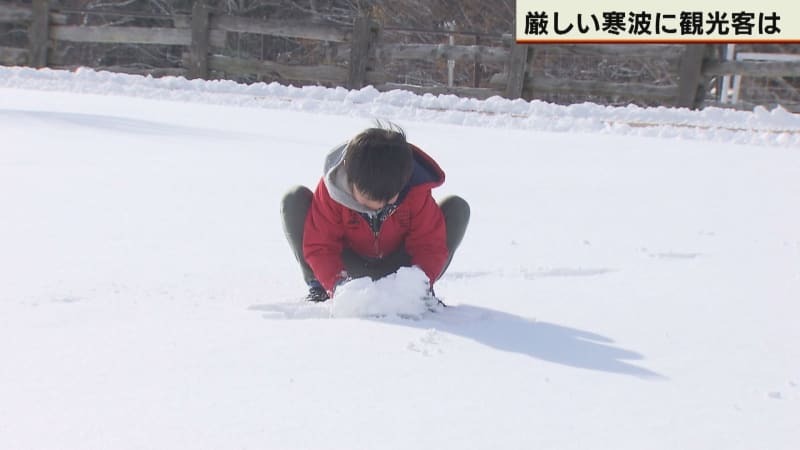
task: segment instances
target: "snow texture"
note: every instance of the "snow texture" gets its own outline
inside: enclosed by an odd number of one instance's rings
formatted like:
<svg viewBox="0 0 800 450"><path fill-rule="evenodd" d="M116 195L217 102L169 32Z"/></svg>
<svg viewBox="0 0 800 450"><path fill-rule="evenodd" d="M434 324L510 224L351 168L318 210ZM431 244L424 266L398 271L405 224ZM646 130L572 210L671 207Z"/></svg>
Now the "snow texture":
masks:
<svg viewBox="0 0 800 450"><path fill-rule="evenodd" d="M424 272L416 267L412 268L402 268L393 274L373 282L367 277L355 279L343 284L337 289L332 301L332 317L339 317L382 316L393 315L404 317L420 317L436 305L426 301L428 286L428 279Z"/></svg>
<svg viewBox="0 0 800 450"><path fill-rule="evenodd" d="M748 112L550 104L493 98L485 101L393 91L335 89L144 77L94 72L0 67L0 449L436 449L795 450L800 442L800 344L800 117L779 109ZM447 182L433 193L437 200L456 193L469 201L473 215L465 239L435 290L449 306L432 314L423 308L423 276L413 268L381 281L353 280L331 301L316 305L299 301L308 291L282 231L279 204L294 185L316 186L326 150L371 125L374 118L394 120L446 170Z"/></svg>

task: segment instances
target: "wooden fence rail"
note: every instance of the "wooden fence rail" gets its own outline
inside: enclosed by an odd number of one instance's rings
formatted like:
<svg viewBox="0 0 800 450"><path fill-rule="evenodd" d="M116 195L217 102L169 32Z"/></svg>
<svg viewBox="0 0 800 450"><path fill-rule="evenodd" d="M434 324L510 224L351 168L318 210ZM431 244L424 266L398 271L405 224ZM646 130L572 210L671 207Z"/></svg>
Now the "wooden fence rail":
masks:
<svg viewBox="0 0 800 450"><path fill-rule="evenodd" d="M510 53L508 48L473 45L420 44L419 44L383 44L378 47L379 56L388 60L430 60L439 59L471 62L477 57L484 63L504 63L508 61Z"/></svg>
<svg viewBox="0 0 800 450"><path fill-rule="evenodd" d="M762 61L758 62L752 61L731 61L723 62L716 61L708 63L704 68L704 74L711 75L723 75L734 74L757 77L795 77L800 76L800 62L778 62Z"/></svg>
<svg viewBox="0 0 800 450"><path fill-rule="evenodd" d="M64 65L63 55L54 51L60 41L69 42L181 46L187 48L181 61L183 67L166 67L147 70L118 67L102 67L110 70L158 74L183 75L189 78L208 78L211 71L232 75L260 75L267 78L339 85L354 89L370 84L381 90L404 89L419 93L450 94L481 98L499 95L509 98L535 98L540 94L561 93L598 96L619 96L659 102L661 104L695 108L702 106L706 90L703 85L710 77L734 74L763 77L800 76L800 62L716 61L709 52L709 45L550 45L539 47L532 45L518 45L506 38L500 46L480 45L475 33L475 45L409 44L383 42L381 26L367 16L357 18L351 27L309 21L261 20L213 13L201 2L196 2L191 14L158 16L174 27L90 26L68 25L68 17L76 10L51 10L49 0L33 0L30 6L0 4L0 23L27 23L29 48L0 47L0 64L59 67ZM674 69L676 84L664 85L550 78L532 69L541 48L551 54L573 55L577 57L608 57L624 55L642 59L655 59L668 62ZM223 55L229 33L242 33L326 42L332 51L324 64L300 65ZM394 82L399 76L388 73L386 67L391 62L413 60L451 60L476 64L474 86L434 87L410 86ZM484 87L477 84L477 63L498 68Z"/></svg>
<svg viewBox="0 0 800 450"><path fill-rule="evenodd" d="M226 32L249 33L291 38L297 38L333 42L349 42L352 32L335 25L325 24L315 24L311 25L307 22L298 21L274 20L263 20L225 15L213 16L210 25L212 29Z"/></svg>
<svg viewBox="0 0 800 450"><path fill-rule="evenodd" d="M19 66L27 64L29 61L28 53L29 55L28 49L24 49L9 47L0 47L0 64L3 64L15 66Z"/></svg>
<svg viewBox="0 0 800 450"><path fill-rule="evenodd" d="M32 8L18 5L7 4L5 5L0 5L0 23L14 23L27 21L31 20L33 13ZM49 22L55 24L65 24L67 20L67 16L64 14L49 12Z"/></svg>
<svg viewBox="0 0 800 450"><path fill-rule="evenodd" d="M49 33L50 39L61 41L91 43L113 43L167 45L190 46L192 42L192 30L179 28L133 27L74 26L51 26ZM225 47L225 33L215 30L210 35L212 45L216 47Z"/></svg>

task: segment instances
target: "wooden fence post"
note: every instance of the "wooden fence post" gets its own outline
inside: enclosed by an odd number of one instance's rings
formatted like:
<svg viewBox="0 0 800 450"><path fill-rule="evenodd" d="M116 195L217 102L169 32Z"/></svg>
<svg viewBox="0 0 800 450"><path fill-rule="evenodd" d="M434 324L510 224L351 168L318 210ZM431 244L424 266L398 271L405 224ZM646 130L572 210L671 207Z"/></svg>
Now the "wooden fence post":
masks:
<svg viewBox="0 0 800 450"><path fill-rule="evenodd" d="M374 24L370 17L361 15L354 20L348 75L346 88L351 89L361 89L366 83L366 74L368 62L376 33L374 31Z"/></svg>
<svg viewBox="0 0 800 450"><path fill-rule="evenodd" d="M702 87L702 67L706 51L706 44L687 44L683 55L680 60L679 75L678 97L675 106L696 109L703 103L705 93L701 91Z"/></svg>
<svg viewBox="0 0 800 450"><path fill-rule="evenodd" d="M191 23L191 33L192 37L190 49L190 63L187 72L187 77L190 79L200 78L207 79L209 74L208 67L209 43L209 37L210 33L209 26L209 7L202 1L197 1L193 4Z"/></svg>
<svg viewBox="0 0 800 450"><path fill-rule="evenodd" d="M49 43L49 0L33 0L32 5L32 13L28 36L29 40L29 46L28 65L32 67L39 68L47 66Z"/></svg>
<svg viewBox="0 0 800 450"><path fill-rule="evenodd" d="M505 94L506 98L513 99L522 98L525 85L527 68L529 46L524 44L517 44L512 42L511 46L510 59L508 67L508 72L507 85Z"/></svg>

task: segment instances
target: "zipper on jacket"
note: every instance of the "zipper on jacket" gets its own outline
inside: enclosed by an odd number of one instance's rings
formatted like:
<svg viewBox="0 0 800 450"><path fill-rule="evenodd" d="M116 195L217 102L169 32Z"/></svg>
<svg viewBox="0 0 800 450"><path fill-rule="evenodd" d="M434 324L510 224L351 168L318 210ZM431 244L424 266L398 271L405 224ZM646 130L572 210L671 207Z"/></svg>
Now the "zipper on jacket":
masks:
<svg viewBox="0 0 800 450"><path fill-rule="evenodd" d="M377 231L373 231L374 239L374 249L375 253L379 259L383 257L380 251L379 242L379 232Z"/></svg>
<svg viewBox="0 0 800 450"><path fill-rule="evenodd" d="M372 216L362 215L367 222L373 235L373 247L374 253L378 259L382 258L382 253L380 249L379 240L379 234L382 223L381 219L378 215Z"/></svg>

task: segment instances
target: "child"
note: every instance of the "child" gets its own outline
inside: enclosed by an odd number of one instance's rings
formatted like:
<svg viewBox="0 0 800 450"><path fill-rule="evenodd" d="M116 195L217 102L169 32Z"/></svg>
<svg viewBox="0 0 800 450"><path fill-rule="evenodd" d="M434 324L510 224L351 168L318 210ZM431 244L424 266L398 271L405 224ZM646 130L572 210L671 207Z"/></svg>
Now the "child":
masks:
<svg viewBox="0 0 800 450"><path fill-rule="evenodd" d="M377 279L395 272L402 266L417 266L429 277L432 294L433 283L444 273L465 233L470 214L469 204L460 197L450 196L437 205L430 191L445 181L444 172L433 159L414 145L407 143L404 131L393 125L387 127L378 123L377 127L365 130L346 143L333 149L326 157L323 176L313 193L303 185L292 189L283 197L281 213L286 237L301 267L304 279L309 288L308 301L321 302L333 296L336 287L350 279L367 276Z"/></svg>

